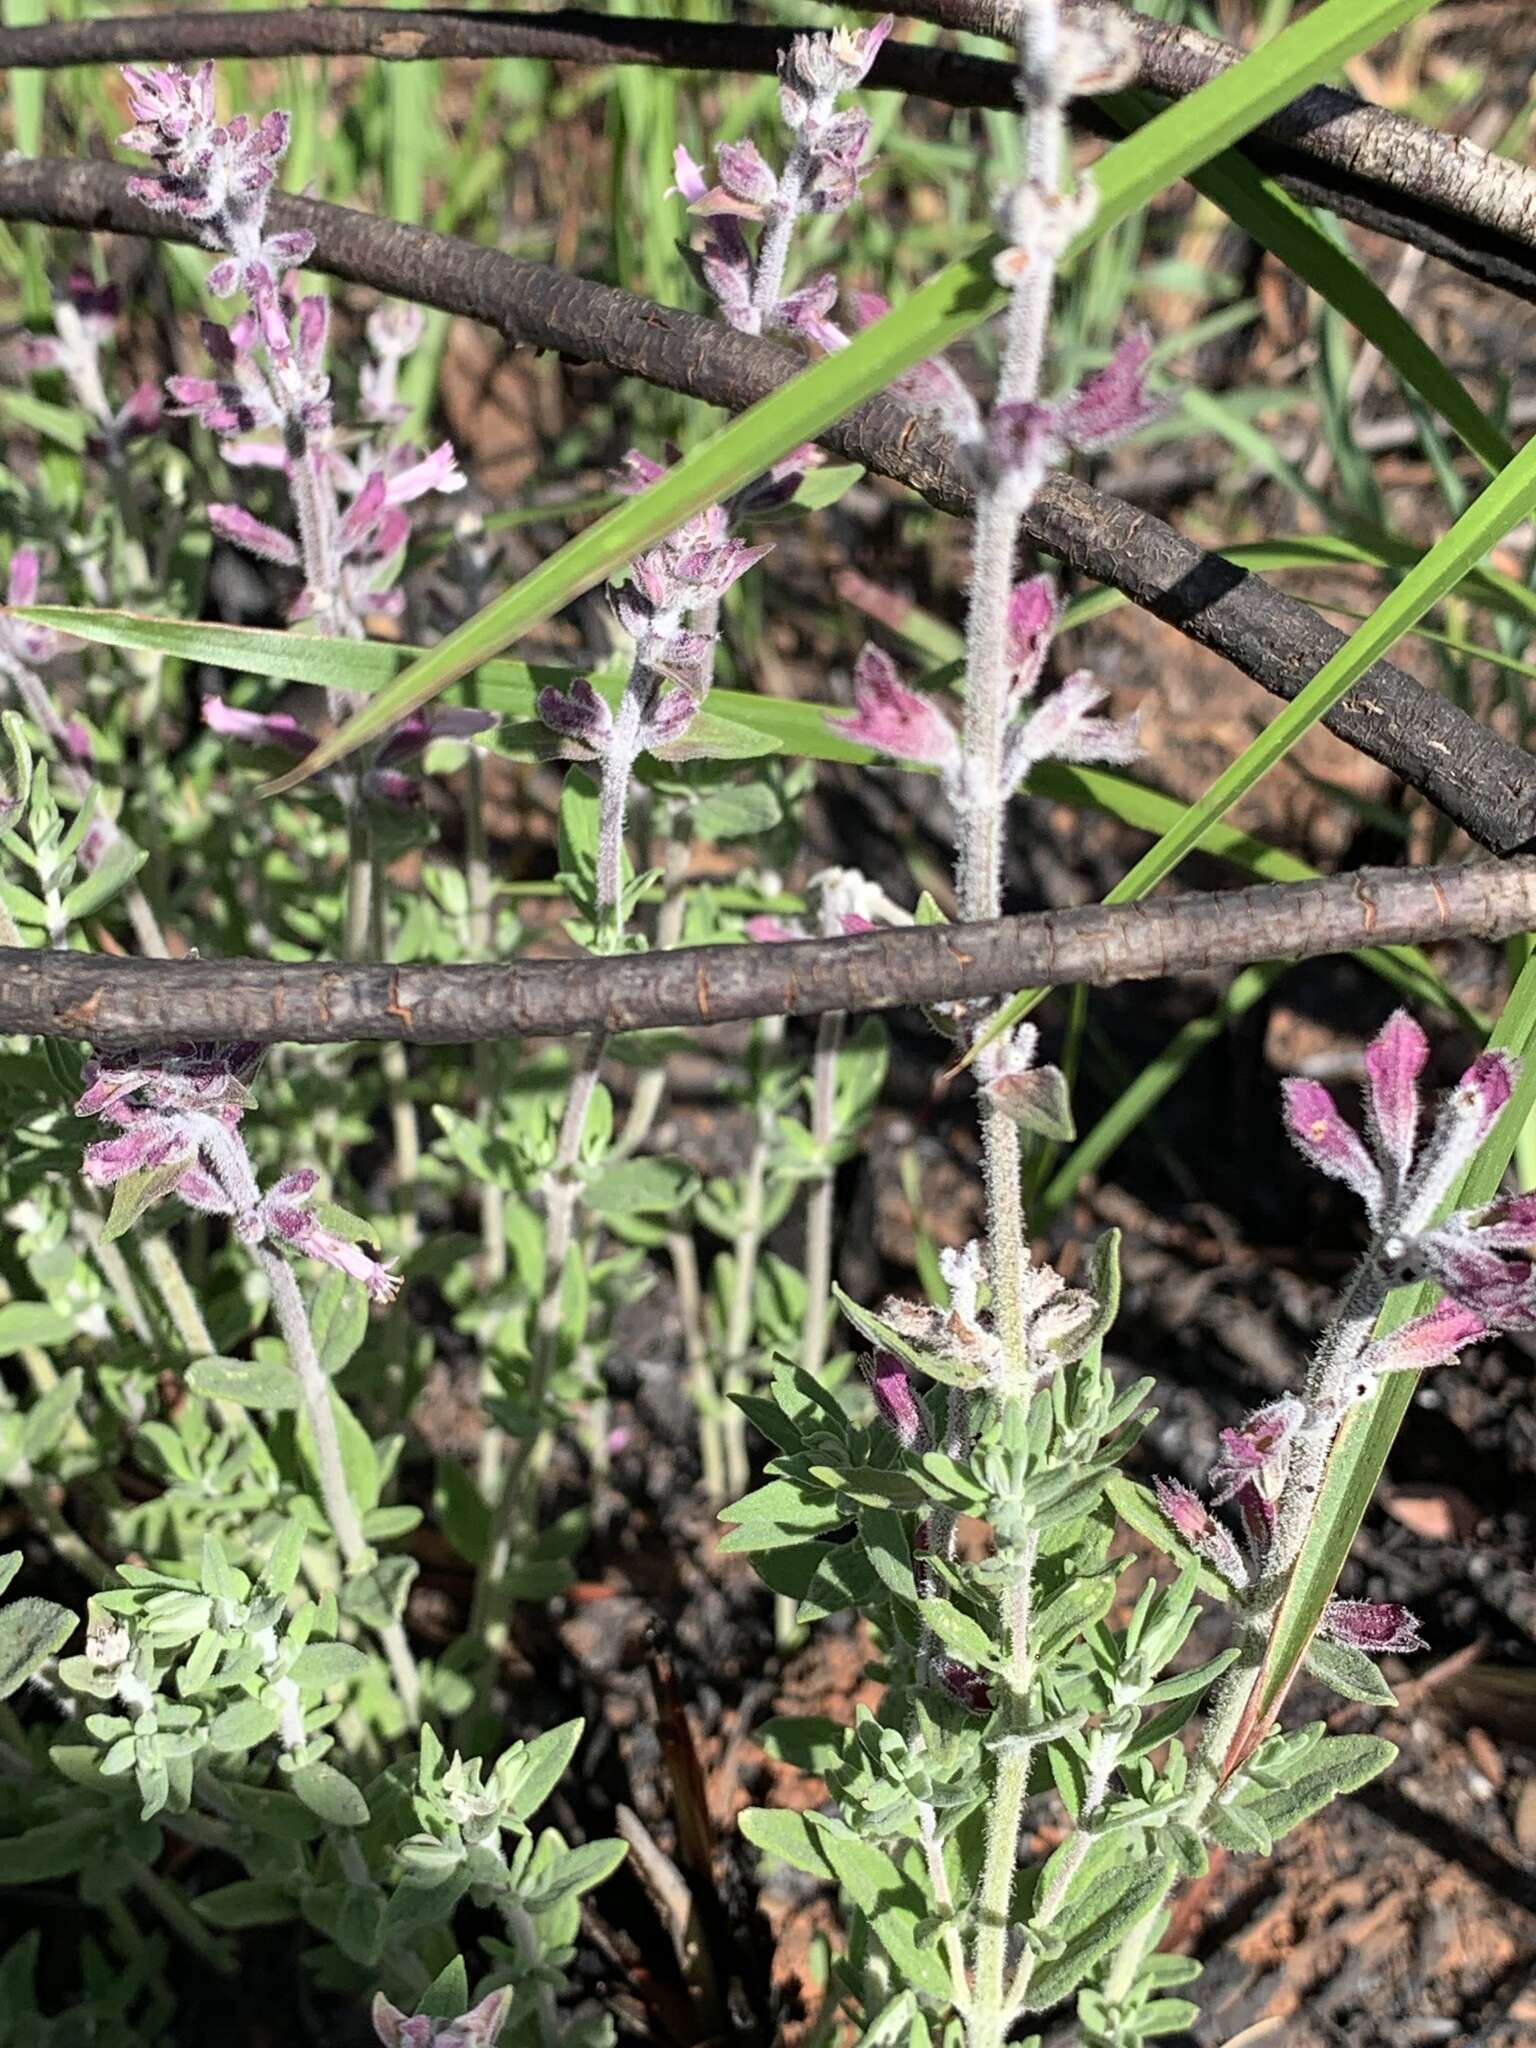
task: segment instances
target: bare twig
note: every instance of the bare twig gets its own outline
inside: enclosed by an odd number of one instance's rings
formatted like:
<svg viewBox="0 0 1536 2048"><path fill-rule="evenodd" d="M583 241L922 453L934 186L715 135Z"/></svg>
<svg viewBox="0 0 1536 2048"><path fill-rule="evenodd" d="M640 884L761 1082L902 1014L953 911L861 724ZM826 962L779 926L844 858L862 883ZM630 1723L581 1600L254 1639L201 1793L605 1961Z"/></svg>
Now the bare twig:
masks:
<svg viewBox="0 0 1536 2048"><path fill-rule="evenodd" d="M87 1040L104 1047L193 1039L317 1043L375 1039L438 1043L717 1024L761 1016L805 1016L987 998L1032 985L1109 984L1272 959L1306 958L1358 948L1472 935L1495 939L1536 926L1536 858L1402 871L1367 869L1335 878L947 926L886 929L867 935L760 947L716 945L645 955L444 966L196 960L169 963L45 950L0 949L0 1031Z"/></svg>
<svg viewBox="0 0 1536 2048"><path fill-rule="evenodd" d="M315 238L314 269L484 322L513 342L613 369L731 410L742 410L787 381L805 360L790 348L484 246L319 202L282 197L268 208L273 228L306 228ZM1057 477L1040 493L1025 521L1026 536L1082 573L1116 588L1284 699L1294 697L1342 644L1343 636L1303 603L1187 540L1154 516L1079 482ZM1493 852L1512 854L1536 838L1536 761L1389 663L1379 661L1325 721L1331 730L1420 791L1451 821ZM0 163L0 218L169 239L191 238L174 216L152 211L127 195L127 172L114 165L17 159ZM941 509L966 514L973 496L949 437L893 399L879 397L855 409L820 438L830 448L916 490Z"/></svg>
<svg viewBox="0 0 1536 2048"><path fill-rule="evenodd" d="M275 58L306 54L400 61L433 58L484 60L519 54L581 65L638 64L690 70L771 73L794 30L609 16L572 9L539 14L339 6L127 16L0 29L0 70L143 60L194 62L225 57ZM1242 145L1245 153L1298 194L1360 224L1403 240L1523 297L1536 298L1536 172L1342 92L1320 87L1285 109ZM867 83L953 106L1011 109L1015 104L1010 63L894 42L881 50ZM1141 63L1135 84L1174 98L1184 97L1234 62L1242 52L1198 31L1135 15ZM913 0L898 12L1013 41L1014 0ZM1114 124L1085 102L1076 109L1079 122L1115 136Z"/></svg>

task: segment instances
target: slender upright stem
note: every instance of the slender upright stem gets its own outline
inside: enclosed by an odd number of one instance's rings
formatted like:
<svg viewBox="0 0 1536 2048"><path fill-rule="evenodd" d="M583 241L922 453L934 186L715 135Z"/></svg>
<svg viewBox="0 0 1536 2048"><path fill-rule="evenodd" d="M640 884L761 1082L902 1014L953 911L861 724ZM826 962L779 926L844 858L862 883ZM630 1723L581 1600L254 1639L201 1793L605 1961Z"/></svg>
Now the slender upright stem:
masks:
<svg viewBox="0 0 1536 2048"><path fill-rule="evenodd" d="M966 920L999 916L1004 900L1007 810L1011 794L1006 755L1008 728L1013 715L1008 609L1024 515L1043 477L994 467L977 496L967 643L963 751L965 779L957 882L961 913ZM965 2022L968 2048L999 2048L1018 2009L1007 1980L1019 1835L1034 1746L1027 1733L1034 1673L1030 1647L1037 1537L1030 1534L1017 1550L1014 1574L1000 1595L1009 1662L999 1705L1000 1726ZM1007 316L997 405L1027 405L1037 400L1054 282L1051 242L1038 225L1058 208L1063 106L1056 64L1057 0L1022 0L1019 17L1021 101L1026 111L1026 175L1009 200L1010 239L1028 255ZM993 1319L1003 1354L997 1398L1026 1401L1030 1393L1026 1298L1029 1254L1023 1200L1020 1131L988 1102L982 1110L988 1261Z"/></svg>
<svg viewBox="0 0 1536 2048"><path fill-rule="evenodd" d="M801 1366L814 1378L825 1361L831 1296L836 1172L829 1158L825 1158L820 1174L807 1197L804 1272L807 1293L801 1340ZM811 1135L821 1153L829 1154L836 1131L836 1068L845 1022L843 1013L833 1012L820 1019L813 1058Z"/></svg>
<svg viewBox="0 0 1536 2048"><path fill-rule="evenodd" d="M723 1390L727 1398L724 1416L728 1491L735 1497L750 1485L750 1466L744 1417L728 1396L747 1389L746 1362L751 1348L755 1284L766 1219L766 1189L774 1136L773 1113L765 1101L760 1107L744 1180L737 1230L732 1242L732 1284L726 1318ZM771 1017L762 1023L759 1044L764 1065L772 1062L784 1040L785 1020Z"/></svg>

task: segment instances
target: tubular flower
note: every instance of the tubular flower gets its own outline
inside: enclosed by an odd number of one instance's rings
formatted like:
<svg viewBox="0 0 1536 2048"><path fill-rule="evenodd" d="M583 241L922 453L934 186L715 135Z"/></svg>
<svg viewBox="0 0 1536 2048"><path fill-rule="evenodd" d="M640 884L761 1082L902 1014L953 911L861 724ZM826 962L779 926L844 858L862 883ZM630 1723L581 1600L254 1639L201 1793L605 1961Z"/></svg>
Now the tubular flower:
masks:
<svg viewBox="0 0 1536 2048"><path fill-rule="evenodd" d="M1427 1041L1410 1016L1395 1012L1366 1052L1366 1137L1346 1122L1329 1092L1315 1081L1295 1078L1284 1083L1286 1123L1293 1141L1314 1166L1350 1187L1364 1203L1375 1234L1370 1256L1385 1275L1434 1278L1447 1290L1447 1298L1433 1312L1365 1349L1361 1361L1362 1375L1440 1364L1488 1330L1536 1328L1536 1272L1528 1255L1536 1239L1536 1200L1523 1195L1437 1219L1439 1209L1511 1097L1520 1063L1502 1051L1480 1053L1444 1101L1426 1137L1419 1136L1422 1119L1418 1083L1428 1058Z"/></svg>

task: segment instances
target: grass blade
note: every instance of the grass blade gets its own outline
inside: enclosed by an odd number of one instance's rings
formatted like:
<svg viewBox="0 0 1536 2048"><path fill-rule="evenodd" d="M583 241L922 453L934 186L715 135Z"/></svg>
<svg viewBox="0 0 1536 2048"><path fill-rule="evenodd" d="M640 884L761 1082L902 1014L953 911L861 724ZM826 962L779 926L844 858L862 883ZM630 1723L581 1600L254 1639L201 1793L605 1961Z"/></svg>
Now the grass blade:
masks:
<svg viewBox="0 0 1536 2048"><path fill-rule="evenodd" d="M1513 448L1441 359L1368 274L1319 224L1311 208L1297 201L1236 151L1226 151L1193 174L1191 182L1241 228L1301 278L1379 350L1405 384L1434 408L1492 474L1513 460ZM1114 95L1103 103L1115 119L1130 127L1147 118L1152 103L1140 94Z"/></svg>

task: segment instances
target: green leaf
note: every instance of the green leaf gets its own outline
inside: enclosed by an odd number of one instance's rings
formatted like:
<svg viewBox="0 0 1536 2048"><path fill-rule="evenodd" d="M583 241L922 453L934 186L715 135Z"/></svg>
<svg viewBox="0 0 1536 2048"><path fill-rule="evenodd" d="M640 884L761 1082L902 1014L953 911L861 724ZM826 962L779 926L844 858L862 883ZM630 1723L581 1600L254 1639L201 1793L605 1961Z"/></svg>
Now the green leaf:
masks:
<svg viewBox="0 0 1536 2048"><path fill-rule="evenodd" d="M102 1232L103 1241L112 1241L126 1233L148 1209L173 1192L192 1161L190 1153L126 1175L115 1183L110 1211Z"/></svg>
<svg viewBox="0 0 1536 2048"><path fill-rule="evenodd" d="M1110 1838L1093 1849L1074 1880L1053 1932L1066 1937L1058 1954L1038 1965L1031 1978L1025 2011L1045 2011L1070 1995L1099 1963L1168 1895L1168 1870L1155 1854L1127 1859L1122 1844ZM1070 1845L1064 1843L1042 1869L1041 1887L1050 1883L1052 1861L1061 1858Z"/></svg>
<svg viewBox="0 0 1536 2048"><path fill-rule="evenodd" d="M526 1910L535 1913L545 1913L568 1898L577 1897L598 1887L623 1863L628 1853L627 1845L621 1838L595 1840L567 1850L538 1880L531 1882L523 1900Z"/></svg>
<svg viewBox="0 0 1536 2048"><path fill-rule="evenodd" d="M275 1734L278 1726L277 1710L256 1699L244 1698L224 1709L214 1720L209 1730L209 1743L217 1751L227 1754L241 1753L255 1748Z"/></svg>
<svg viewBox="0 0 1536 2048"><path fill-rule="evenodd" d="M66 1342L74 1333L73 1319L42 1302L15 1301L0 1305L0 1356L9 1356L29 1347L47 1348Z"/></svg>
<svg viewBox="0 0 1536 2048"><path fill-rule="evenodd" d="M363 1342L368 1328L369 1306L366 1289L359 1282L337 1269L328 1269L317 1288L311 1308L311 1324L320 1365L328 1377L334 1378L350 1361Z"/></svg>
<svg viewBox="0 0 1536 2048"><path fill-rule="evenodd" d="M1244 1795L1223 1810L1240 1812L1246 1820L1256 1820L1274 1842L1339 1797L1360 1788L1389 1767L1398 1754L1396 1746L1383 1738L1362 1735L1327 1737L1311 1745L1299 1770L1285 1783L1253 1797L1250 1785L1244 1785ZM1255 1762L1264 1760L1263 1750Z"/></svg>
<svg viewBox="0 0 1536 2048"><path fill-rule="evenodd" d="M40 1596L27 1596L0 1607L0 1701L10 1697L62 1647L75 1628L75 1616L67 1609Z"/></svg>
<svg viewBox="0 0 1536 2048"><path fill-rule="evenodd" d="M943 1596L931 1595L922 1599L920 1609L922 1618L944 1644L966 1664L983 1671L993 1669L997 1661L997 1651L989 1635L979 1624Z"/></svg>
<svg viewBox="0 0 1536 2048"><path fill-rule="evenodd" d="M598 1217L680 1211L698 1189L699 1177L693 1170L674 1160L647 1157L622 1160L594 1171L583 1184L583 1200Z"/></svg>
<svg viewBox="0 0 1536 2048"><path fill-rule="evenodd" d="M571 1763L580 1744L584 1730L583 1721L577 1719L548 1730L527 1744L517 1762L515 1773L509 1773L508 1811L517 1819L526 1821L543 1806Z"/></svg>
<svg viewBox="0 0 1536 2048"><path fill-rule="evenodd" d="M722 1554L737 1554L801 1542L808 1536L839 1528L849 1517L831 1494L808 1494L797 1482L776 1478L720 1512L720 1520L734 1524L718 1546Z"/></svg>
<svg viewBox="0 0 1536 2048"><path fill-rule="evenodd" d="M357 1828L367 1825L370 1817L367 1803L361 1790L334 1767L322 1761L300 1767L289 1774L289 1783L300 1800L314 1813L329 1825L344 1828Z"/></svg>
<svg viewBox="0 0 1536 2048"><path fill-rule="evenodd" d="M309 1643L297 1653L288 1675L302 1689L326 1690L332 1686L349 1683L360 1677L368 1669L369 1658L363 1651L342 1642Z"/></svg>
<svg viewBox="0 0 1536 2048"><path fill-rule="evenodd" d="M281 1924L300 1916L298 1895L292 1887L255 1880L239 1880L200 1894L192 1900L196 1914L211 1925L228 1931Z"/></svg>
<svg viewBox="0 0 1536 2048"><path fill-rule="evenodd" d="M0 1857L0 1885L16 1885L44 1882L74 1873L101 1859L103 1849L101 1813L92 1809L55 1822L46 1823L5 1839Z"/></svg>
<svg viewBox="0 0 1536 2048"><path fill-rule="evenodd" d="M195 1392L209 1399L227 1400L248 1408L279 1410L298 1408L301 1397L297 1375L290 1368L265 1361L210 1356L192 1362L185 1373L188 1386Z"/></svg>
<svg viewBox="0 0 1536 2048"><path fill-rule="evenodd" d="M270 788L291 788L380 734L488 657L522 637L695 513L720 501L907 370L983 322L1004 300L991 268L1001 244L991 236L838 351L814 364L707 440L649 489L617 506L406 670L366 708ZM1426 10L1432 0L1326 0L1277 36L1111 149L1090 171L1097 207L1067 253L1075 258L1180 176L1186 176L1359 51Z"/></svg>
<svg viewBox="0 0 1536 2048"><path fill-rule="evenodd" d="M1308 1672L1348 1699L1389 1709L1397 1706L1396 1697L1372 1658L1357 1647L1317 1636L1308 1649L1305 1662Z"/></svg>
<svg viewBox="0 0 1536 2048"><path fill-rule="evenodd" d="M61 1441L75 1414L83 1390L84 1378L82 1370L77 1367L69 1370L26 1412L22 1425L20 1445L23 1457L35 1465L45 1460Z"/></svg>

